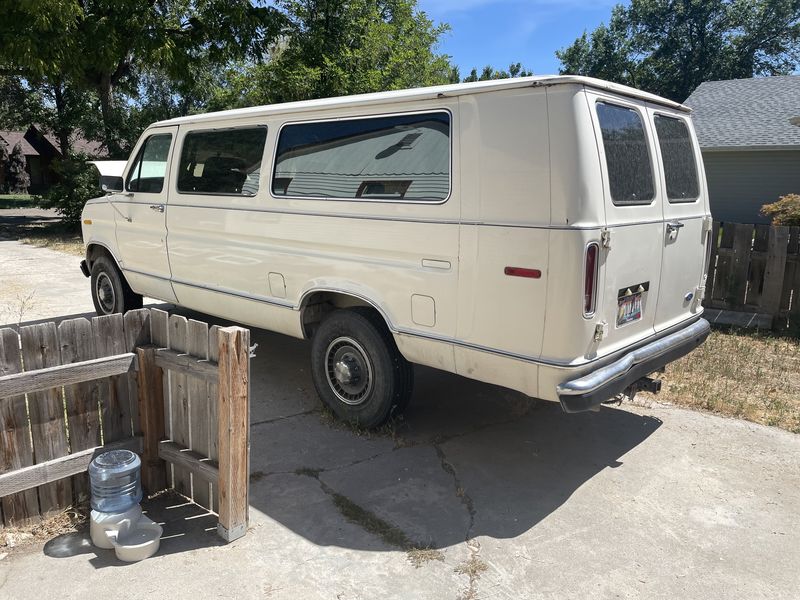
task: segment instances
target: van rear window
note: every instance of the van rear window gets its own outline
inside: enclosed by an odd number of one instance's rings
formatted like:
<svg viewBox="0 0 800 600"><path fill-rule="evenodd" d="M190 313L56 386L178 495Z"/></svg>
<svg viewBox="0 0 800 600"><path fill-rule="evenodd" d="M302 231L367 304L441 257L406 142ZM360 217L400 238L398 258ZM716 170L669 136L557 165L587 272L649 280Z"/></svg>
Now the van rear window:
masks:
<svg viewBox="0 0 800 600"><path fill-rule="evenodd" d="M680 119L656 114L655 119L656 130L664 169L668 200L672 203L681 202L690 202L696 200L699 195L699 190L696 161L689 131L685 122Z"/></svg>
<svg viewBox="0 0 800 600"><path fill-rule="evenodd" d="M626 205L649 204L655 196L654 179L644 126L639 113L632 109L602 102L597 104L597 112L602 133L611 196L614 205Z"/></svg>
<svg viewBox="0 0 800 600"><path fill-rule="evenodd" d="M421 202L446 200L450 189L450 115L445 112L363 118L285 125L279 138L271 192L277 196L302 197L320 199L347 199Z"/></svg>
<svg viewBox="0 0 800 600"><path fill-rule="evenodd" d="M260 127L196 131L189 132L185 137L181 153L177 186L178 192L201 194L253 196L258 192L261 165L267 133L267 127Z"/></svg>

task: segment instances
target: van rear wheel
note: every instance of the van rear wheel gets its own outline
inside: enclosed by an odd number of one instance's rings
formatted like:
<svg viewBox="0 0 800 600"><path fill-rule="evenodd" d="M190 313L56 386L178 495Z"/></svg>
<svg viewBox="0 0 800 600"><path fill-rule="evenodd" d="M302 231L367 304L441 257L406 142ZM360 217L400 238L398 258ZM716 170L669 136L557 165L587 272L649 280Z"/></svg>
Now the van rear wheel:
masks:
<svg viewBox="0 0 800 600"><path fill-rule="evenodd" d="M312 374L316 390L321 399L339 419L366 428L378 427L390 417L400 413L408 404L413 388L413 367L399 352L390 333L380 317L372 309L354 308L335 311L324 319L312 340Z"/></svg>
<svg viewBox="0 0 800 600"><path fill-rule="evenodd" d="M106 315L116 313L122 313L143 307L143 297L133 292L112 259L105 256L100 256L92 263L91 274L91 290L93 303L98 315Z"/></svg>

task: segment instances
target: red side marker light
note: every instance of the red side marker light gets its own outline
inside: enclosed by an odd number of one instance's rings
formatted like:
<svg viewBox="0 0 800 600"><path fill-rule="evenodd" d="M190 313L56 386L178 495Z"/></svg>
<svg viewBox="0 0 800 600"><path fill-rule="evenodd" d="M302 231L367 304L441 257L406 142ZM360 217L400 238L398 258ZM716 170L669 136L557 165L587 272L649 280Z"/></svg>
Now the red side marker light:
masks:
<svg viewBox="0 0 800 600"><path fill-rule="evenodd" d="M541 271L537 269L533 269L518 267L513 267L507 266L504 270L505 275L518 277L538 279L541 277Z"/></svg>

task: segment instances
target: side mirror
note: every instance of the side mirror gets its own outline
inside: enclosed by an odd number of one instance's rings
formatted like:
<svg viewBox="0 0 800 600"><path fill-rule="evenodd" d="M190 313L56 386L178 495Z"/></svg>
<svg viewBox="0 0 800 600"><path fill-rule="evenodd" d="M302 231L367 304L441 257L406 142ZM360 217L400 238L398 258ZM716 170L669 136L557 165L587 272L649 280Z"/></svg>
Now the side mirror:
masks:
<svg viewBox="0 0 800 600"><path fill-rule="evenodd" d="M122 192L124 188L123 182L123 178L119 176L100 176L100 185L103 192L110 193Z"/></svg>

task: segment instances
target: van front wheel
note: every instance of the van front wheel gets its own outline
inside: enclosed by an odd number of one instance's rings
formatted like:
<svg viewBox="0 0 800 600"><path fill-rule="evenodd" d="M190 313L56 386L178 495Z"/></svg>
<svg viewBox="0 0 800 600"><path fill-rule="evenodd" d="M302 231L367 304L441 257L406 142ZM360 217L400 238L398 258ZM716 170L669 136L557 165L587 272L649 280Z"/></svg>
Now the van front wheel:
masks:
<svg viewBox="0 0 800 600"><path fill-rule="evenodd" d="M143 297L133 292L112 260L106 256L100 256L93 262L91 270L91 290L93 302L98 315L106 315L116 313L123 313L129 310L143 308Z"/></svg>
<svg viewBox="0 0 800 600"><path fill-rule="evenodd" d="M378 427L390 417L402 411L408 403L413 387L413 367L399 352L390 333L380 317L370 309L355 308L334 311L322 323L312 339L312 374L316 390L321 399L340 419L365 428Z"/></svg>

